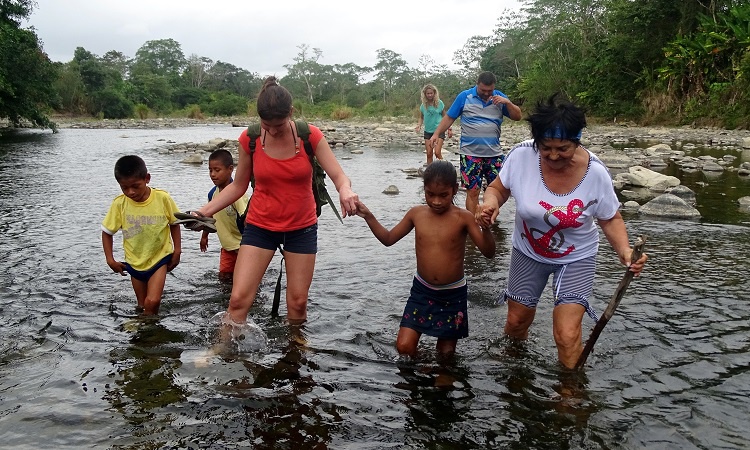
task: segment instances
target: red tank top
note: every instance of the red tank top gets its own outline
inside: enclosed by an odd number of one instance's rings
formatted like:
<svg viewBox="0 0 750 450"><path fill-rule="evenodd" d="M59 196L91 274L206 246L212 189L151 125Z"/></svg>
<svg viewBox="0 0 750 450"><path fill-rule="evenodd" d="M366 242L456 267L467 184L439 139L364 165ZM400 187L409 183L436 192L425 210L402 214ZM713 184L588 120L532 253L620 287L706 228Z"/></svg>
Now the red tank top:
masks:
<svg viewBox="0 0 750 450"><path fill-rule="evenodd" d="M252 194L246 222L267 230L282 232L302 229L317 223L315 202L311 187L312 181L312 168L302 142L299 143L299 150L293 157L281 160L269 157L262 148L260 137L258 138L253 159L253 174L255 178L255 188ZM318 128L310 125L310 141L315 149L324 135ZM238 140L244 151L250 154L249 145L249 138L244 131Z"/></svg>

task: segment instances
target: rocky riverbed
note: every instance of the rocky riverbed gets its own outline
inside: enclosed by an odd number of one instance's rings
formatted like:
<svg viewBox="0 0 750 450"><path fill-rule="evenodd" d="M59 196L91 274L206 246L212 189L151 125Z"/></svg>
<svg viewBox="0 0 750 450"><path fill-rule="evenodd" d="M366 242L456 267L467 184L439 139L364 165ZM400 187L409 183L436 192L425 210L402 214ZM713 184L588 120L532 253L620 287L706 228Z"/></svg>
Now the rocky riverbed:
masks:
<svg viewBox="0 0 750 450"><path fill-rule="evenodd" d="M750 149L750 130L728 130L716 128L674 127L648 127L636 126L630 123L621 124L592 124L584 131L583 142L591 151L607 150L609 145L620 146L639 142L662 143L678 148L687 145L710 147L743 148ZM363 146L375 147L390 145L422 145L421 134L415 132L416 119L400 117L377 120L371 119L355 119L340 121L310 119L310 122L323 129L329 142L352 148ZM149 129L189 127L219 124L236 126L240 134L240 127L246 126L252 119L248 117L235 117L200 120L186 118L102 120L85 120L56 117L54 119L60 129L70 128ZM528 128L524 122L514 122L506 120L503 125L503 144L507 146L529 137ZM449 149L457 145L459 133L452 139L447 140L445 148ZM232 136L220 136L229 139L237 138ZM458 131L458 127L454 125L454 131Z"/></svg>
<svg viewBox="0 0 750 450"><path fill-rule="evenodd" d="M585 146L603 160L612 172L614 186L625 200L623 208L646 214L674 218L693 218L701 216L694 207L695 193L681 185L679 179L657 172L670 164L677 164L683 172L700 171L711 173L736 170L738 176L750 176L750 130L729 130L713 128L675 127L643 127L630 124L593 124L584 131L582 141ZM408 118L390 118L377 121L352 119L344 121L309 120L322 129L333 148L354 154L362 152L364 148L378 148L393 147L423 149L422 134L414 131L416 121ZM155 150L162 152L185 154L184 163L202 164L215 148L226 148L237 155L237 137L251 120L248 116L210 120L182 119L112 120L80 121L55 118L59 128L98 128L119 129L196 127L215 125L233 125L237 131L230 136L218 136L208 142L166 142ZM526 123L506 120L503 125L502 140L505 148L530 137ZM460 133L458 126L454 126L454 138L445 140L444 155L449 158L457 151ZM718 149L726 152L722 157L702 156L690 156L693 150L702 148ZM741 198L738 207L750 209L750 198ZM740 164L735 163L739 156Z"/></svg>

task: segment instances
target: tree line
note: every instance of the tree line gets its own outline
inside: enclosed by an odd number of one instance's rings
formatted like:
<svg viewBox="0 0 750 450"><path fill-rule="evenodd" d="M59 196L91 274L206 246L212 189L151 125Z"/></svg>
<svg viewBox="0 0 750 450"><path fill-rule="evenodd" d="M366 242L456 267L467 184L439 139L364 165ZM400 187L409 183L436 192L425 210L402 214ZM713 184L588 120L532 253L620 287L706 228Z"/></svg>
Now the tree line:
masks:
<svg viewBox="0 0 750 450"><path fill-rule="evenodd" d="M498 77L497 87L519 104L532 103L558 92L587 108L590 116L609 121L634 120L645 123L714 125L732 128L750 126L750 3L736 0L527 0L519 11L501 11L496 28L490 36L474 36L452 55L458 71L436 63L429 55L422 55L413 67L396 51L380 48L373 68L353 64L322 64L323 51L301 43L281 82L294 95L296 111L304 116L343 119L353 116L398 116L415 114L422 85L435 83L447 105L461 91L472 86L479 71L490 70ZM25 120L39 127L55 127L48 117L53 113L110 118L165 116L193 117L242 115L254 112L253 101L262 84L262 75L208 57L183 53L180 43L170 38L145 42L132 58L114 49L99 56L79 46L70 62L54 63L48 59L33 29L22 29L19 22L30 15L34 0L0 0L0 116L18 125Z"/></svg>

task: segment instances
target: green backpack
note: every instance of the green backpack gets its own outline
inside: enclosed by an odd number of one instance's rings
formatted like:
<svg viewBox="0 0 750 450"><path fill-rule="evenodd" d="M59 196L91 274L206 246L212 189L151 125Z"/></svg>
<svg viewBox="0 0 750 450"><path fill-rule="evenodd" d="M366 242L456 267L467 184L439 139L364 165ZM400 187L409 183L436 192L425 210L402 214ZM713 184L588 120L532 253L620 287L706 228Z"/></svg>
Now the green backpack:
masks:
<svg viewBox="0 0 750 450"><path fill-rule="evenodd" d="M315 157L311 142L309 140L310 130L307 122L300 120L295 120L298 135L303 141L305 150L313 169L312 184L312 189L316 204L316 210L317 216L320 216L324 205L329 204L340 221L343 224L341 216L327 190L325 182L326 173L320 165ZM257 138L260 137L261 129L259 123L253 123L248 128L246 133L249 138L249 146L251 159L255 151ZM254 188L254 177L251 173L251 183ZM243 224L247 211L242 216Z"/></svg>

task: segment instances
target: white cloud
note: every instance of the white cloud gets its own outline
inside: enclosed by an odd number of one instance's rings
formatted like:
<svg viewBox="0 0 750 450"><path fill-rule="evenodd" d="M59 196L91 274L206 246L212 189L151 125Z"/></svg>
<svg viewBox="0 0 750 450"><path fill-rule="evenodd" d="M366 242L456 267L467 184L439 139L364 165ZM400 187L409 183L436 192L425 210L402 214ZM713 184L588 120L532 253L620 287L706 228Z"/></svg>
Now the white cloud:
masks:
<svg viewBox="0 0 750 450"><path fill-rule="evenodd" d="M322 64L341 64L352 63L362 66L373 66L377 61L377 49L384 48L399 54L412 68L416 66L421 55L428 55L437 63L454 68L453 53L461 48L469 38L475 35L491 36L504 9L519 9L521 1L443 0L424 1L388 0L360 3L324 0L317 1L287 0L280 2L250 2L227 0L200 2L168 0L130 0L126 2L94 0L37 0L38 5L26 25L33 26L44 44L44 49L53 61L67 62L72 59L75 48L80 47L100 56L111 50L118 50L131 58L146 41L171 38L180 43L186 56L193 54L227 62L263 76L271 74L284 75L283 65L292 63L302 44L322 50Z"/></svg>

